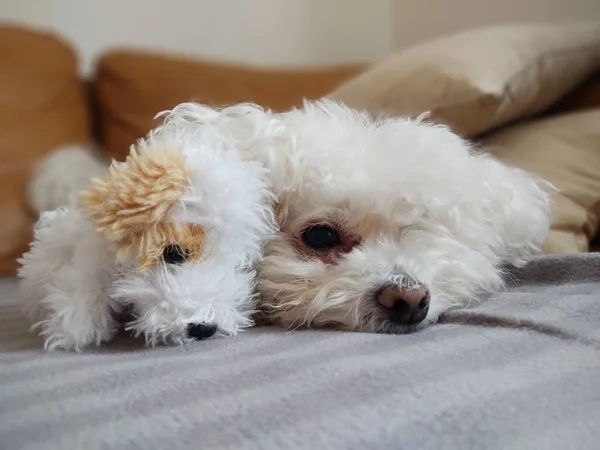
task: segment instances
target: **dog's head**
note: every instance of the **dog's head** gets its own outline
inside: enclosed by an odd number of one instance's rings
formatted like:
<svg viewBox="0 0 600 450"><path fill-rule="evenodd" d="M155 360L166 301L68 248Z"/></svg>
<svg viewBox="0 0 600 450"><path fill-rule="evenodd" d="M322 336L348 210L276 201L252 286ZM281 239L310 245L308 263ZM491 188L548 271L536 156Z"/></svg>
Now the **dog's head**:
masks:
<svg viewBox="0 0 600 450"><path fill-rule="evenodd" d="M482 292L494 290L502 284L501 267L503 263L519 263L543 242L549 226L549 186L521 170L507 167L486 154L478 152L447 128L420 120L390 118L374 119L369 115L329 101L305 104L303 109L277 115L248 105L218 111L187 104L171 113L171 121L212 123L221 128L221 132L237 139L240 148L247 158L258 160L269 169L272 188L278 196L277 217L281 231L266 245L264 258L258 265L258 289L261 295L261 309L269 318L286 326L331 326L357 330L389 332L409 331L436 319L439 314L452 306L465 304Z"/></svg>
<svg viewBox="0 0 600 450"><path fill-rule="evenodd" d="M117 275L112 296L131 304L137 319L132 325L134 331L158 338L189 335L205 337L215 332L234 333L240 328L251 325L253 274L250 267L261 255L260 237L268 230L269 194L262 167L242 162L237 153L206 130L184 137L182 129L140 140L123 163L114 162L105 178L93 180L90 188L82 193L80 206L95 228L115 249L115 269Z"/></svg>

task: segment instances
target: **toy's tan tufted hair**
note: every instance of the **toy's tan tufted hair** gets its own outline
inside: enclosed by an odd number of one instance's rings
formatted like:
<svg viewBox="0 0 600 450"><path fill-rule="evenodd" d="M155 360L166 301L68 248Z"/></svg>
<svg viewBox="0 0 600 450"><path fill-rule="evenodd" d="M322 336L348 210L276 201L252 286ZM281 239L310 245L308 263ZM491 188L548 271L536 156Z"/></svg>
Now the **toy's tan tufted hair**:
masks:
<svg viewBox="0 0 600 450"><path fill-rule="evenodd" d="M185 169L184 155L177 151L162 148L158 149L148 142L140 141L137 148L132 146L125 163L112 162L107 177L93 180L90 188L83 192L80 199L80 206L83 212L87 214L97 231L115 244L118 252L117 257L135 257L141 270L152 267L161 261L163 250L170 245L177 245L187 253L189 259L196 260L202 256L205 233L200 225L189 223L175 223L169 219L169 213L185 192L190 184Z"/></svg>

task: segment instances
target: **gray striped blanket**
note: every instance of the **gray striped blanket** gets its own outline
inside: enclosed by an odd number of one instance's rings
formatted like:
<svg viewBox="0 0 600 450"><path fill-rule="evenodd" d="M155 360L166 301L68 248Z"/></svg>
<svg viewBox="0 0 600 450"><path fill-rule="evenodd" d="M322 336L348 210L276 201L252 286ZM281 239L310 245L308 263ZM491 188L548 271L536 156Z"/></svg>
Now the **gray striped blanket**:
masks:
<svg viewBox="0 0 600 450"><path fill-rule="evenodd" d="M78 354L62 352L43 353L39 339L27 333L27 324L19 313L14 280L0 281L0 448L4 450L33 449L393 449L600 449L600 254L585 255L534 259L525 269L511 273L512 285L507 291L464 310L448 314L441 323L416 334L396 336L326 331L283 331L269 327L252 329L234 338L220 338L183 347L144 348L139 341L124 336L108 346Z"/></svg>

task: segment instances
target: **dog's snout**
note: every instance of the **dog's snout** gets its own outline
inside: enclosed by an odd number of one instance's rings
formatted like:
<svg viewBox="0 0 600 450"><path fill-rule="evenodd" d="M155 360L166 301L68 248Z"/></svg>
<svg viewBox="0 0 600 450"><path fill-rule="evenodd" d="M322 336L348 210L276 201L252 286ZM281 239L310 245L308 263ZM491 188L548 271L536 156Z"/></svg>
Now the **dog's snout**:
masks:
<svg viewBox="0 0 600 450"><path fill-rule="evenodd" d="M396 323L409 325L418 323L424 320L427 314L429 306L430 298L429 292L425 286L420 284L410 286L394 285L384 287L377 292L377 301L384 307L388 314L390 319Z"/></svg>

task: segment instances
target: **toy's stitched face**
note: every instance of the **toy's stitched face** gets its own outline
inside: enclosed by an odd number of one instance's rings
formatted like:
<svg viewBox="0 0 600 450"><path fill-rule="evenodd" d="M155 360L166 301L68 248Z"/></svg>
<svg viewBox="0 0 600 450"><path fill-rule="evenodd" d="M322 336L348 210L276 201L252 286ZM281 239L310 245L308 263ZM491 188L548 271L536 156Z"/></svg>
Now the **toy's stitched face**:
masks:
<svg viewBox="0 0 600 450"><path fill-rule="evenodd" d="M82 193L81 208L88 216L99 232L116 245L118 258L131 257L136 259L140 270L151 268L162 262L171 263L181 263L187 260L197 260L202 256L205 233L200 225L191 223L178 223L169 219L169 212L185 193L189 185L189 180L185 170L184 155L180 152L152 147L143 141L136 150L133 146L125 163L113 162L105 179L94 179L91 187Z"/></svg>

